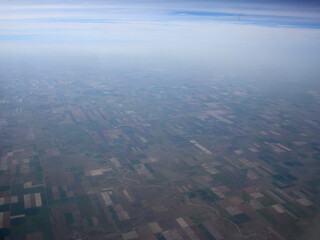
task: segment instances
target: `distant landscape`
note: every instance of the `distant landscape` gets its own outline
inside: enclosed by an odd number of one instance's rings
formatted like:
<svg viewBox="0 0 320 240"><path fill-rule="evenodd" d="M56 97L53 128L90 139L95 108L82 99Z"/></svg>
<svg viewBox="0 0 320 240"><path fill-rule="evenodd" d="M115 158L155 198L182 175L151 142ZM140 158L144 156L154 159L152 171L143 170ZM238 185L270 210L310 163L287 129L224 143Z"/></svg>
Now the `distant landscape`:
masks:
<svg viewBox="0 0 320 240"><path fill-rule="evenodd" d="M320 45L320 5L315 1L304 1L198 0L148 1L74 0L16 1L0 0L0 240L270 240L320 240Z"/></svg>

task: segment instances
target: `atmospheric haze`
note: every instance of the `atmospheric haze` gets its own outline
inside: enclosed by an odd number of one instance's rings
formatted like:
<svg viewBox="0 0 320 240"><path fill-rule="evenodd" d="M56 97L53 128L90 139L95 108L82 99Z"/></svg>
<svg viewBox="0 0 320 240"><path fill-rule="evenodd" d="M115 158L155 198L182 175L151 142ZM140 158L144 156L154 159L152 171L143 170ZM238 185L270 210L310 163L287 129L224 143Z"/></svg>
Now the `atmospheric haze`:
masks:
<svg viewBox="0 0 320 240"><path fill-rule="evenodd" d="M316 80L319 75L320 41L319 29L320 25L319 8L317 1L308 1L303 4L298 1L89 1L11 1L1 1L0 10L0 50L2 61L6 62L8 58L18 58L22 55L30 61L35 61L40 58L42 62L48 60L63 61L68 57L76 58L86 64L85 59L102 58L104 62L114 58L121 65L130 60L134 62L138 61L150 68L165 68L175 65L189 66L188 69L200 69L215 77L245 79L249 78L262 79L290 79L295 81Z"/></svg>

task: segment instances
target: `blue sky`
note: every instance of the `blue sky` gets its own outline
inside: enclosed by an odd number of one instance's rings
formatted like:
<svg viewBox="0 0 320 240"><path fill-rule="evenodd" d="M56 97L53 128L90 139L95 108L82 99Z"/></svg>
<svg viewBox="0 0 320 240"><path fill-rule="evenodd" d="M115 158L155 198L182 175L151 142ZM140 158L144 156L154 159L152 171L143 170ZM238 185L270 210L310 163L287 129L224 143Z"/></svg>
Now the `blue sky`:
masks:
<svg viewBox="0 0 320 240"><path fill-rule="evenodd" d="M14 1L0 0L0 40L27 40L54 41L72 38L75 42L78 37L79 41L86 40L85 32L88 31L94 34L86 39L90 41L94 40L99 41L108 39L113 40L116 35L121 35L120 40L128 40L123 31L135 31L139 34L139 30L148 29L149 33L157 31L167 31L170 27L179 26L190 23L224 23L236 25L255 25L263 27L286 28L308 28L317 31L320 27L320 10L318 1L286 1L282 0L276 1L233 1L193 1L189 0L163 1L100 1L96 0L90 1ZM100 33L100 29L112 29L108 35ZM113 29L118 26L120 30Z"/></svg>
<svg viewBox="0 0 320 240"><path fill-rule="evenodd" d="M195 0L149 1L100 1L96 0L88 1L31 1L16 1L0 0L0 55L4 56L19 53L62 53L105 54L168 58L178 61L187 61L192 64L200 64L209 66L217 65L229 73L240 71L246 71L253 68L257 70L280 69L287 72L293 71L302 76L306 73L315 78L319 76L320 48L320 6L319 1L287 1L283 0L255 1L243 1L235 0L223 1Z"/></svg>

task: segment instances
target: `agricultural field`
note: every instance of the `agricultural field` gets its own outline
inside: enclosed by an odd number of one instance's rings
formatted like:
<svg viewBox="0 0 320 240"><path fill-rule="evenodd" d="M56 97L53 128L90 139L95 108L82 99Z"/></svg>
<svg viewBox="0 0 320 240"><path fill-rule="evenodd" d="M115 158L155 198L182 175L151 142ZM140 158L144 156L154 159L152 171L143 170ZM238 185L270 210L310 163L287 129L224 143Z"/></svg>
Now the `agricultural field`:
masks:
<svg viewBox="0 0 320 240"><path fill-rule="evenodd" d="M101 76L96 76L96 80L86 81L85 77L62 72L49 81L44 73L21 79L16 71L8 73L9 81L2 80L6 95L0 98L0 238L5 240L116 239L189 239L193 240L212 239L260 239L281 240L304 239L313 227L319 211L320 174L319 100L314 93L295 84L283 86L281 94L256 82L249 83L209 81L198 83L143 82L107 81Z"/></svg>

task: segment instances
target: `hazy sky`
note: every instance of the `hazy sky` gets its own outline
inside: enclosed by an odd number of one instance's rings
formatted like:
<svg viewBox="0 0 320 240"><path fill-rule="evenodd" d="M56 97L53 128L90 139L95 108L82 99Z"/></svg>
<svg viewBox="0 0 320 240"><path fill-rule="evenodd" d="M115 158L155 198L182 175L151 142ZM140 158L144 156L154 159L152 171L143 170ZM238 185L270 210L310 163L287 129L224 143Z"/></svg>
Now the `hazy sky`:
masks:
<svg viewBox="0 0 320 240"><path fill-rule="evenodd" d="M113 55L150 58L169 59L173 61L180 61L209 68L218 68L227 74L236 74L240 71L245 72L252 71L279 71L300 78L304 76L315 79L319 78L320 46L320 6L319 1L299 1L269 0L243 1L239 0L223 1L196 0L149 1L100 1L96 0L86 1L28 1L0 0L0 57L4 58L22 54L54 54L62 56L66 54L92 55L97 54L103 56Z"/></svg>

